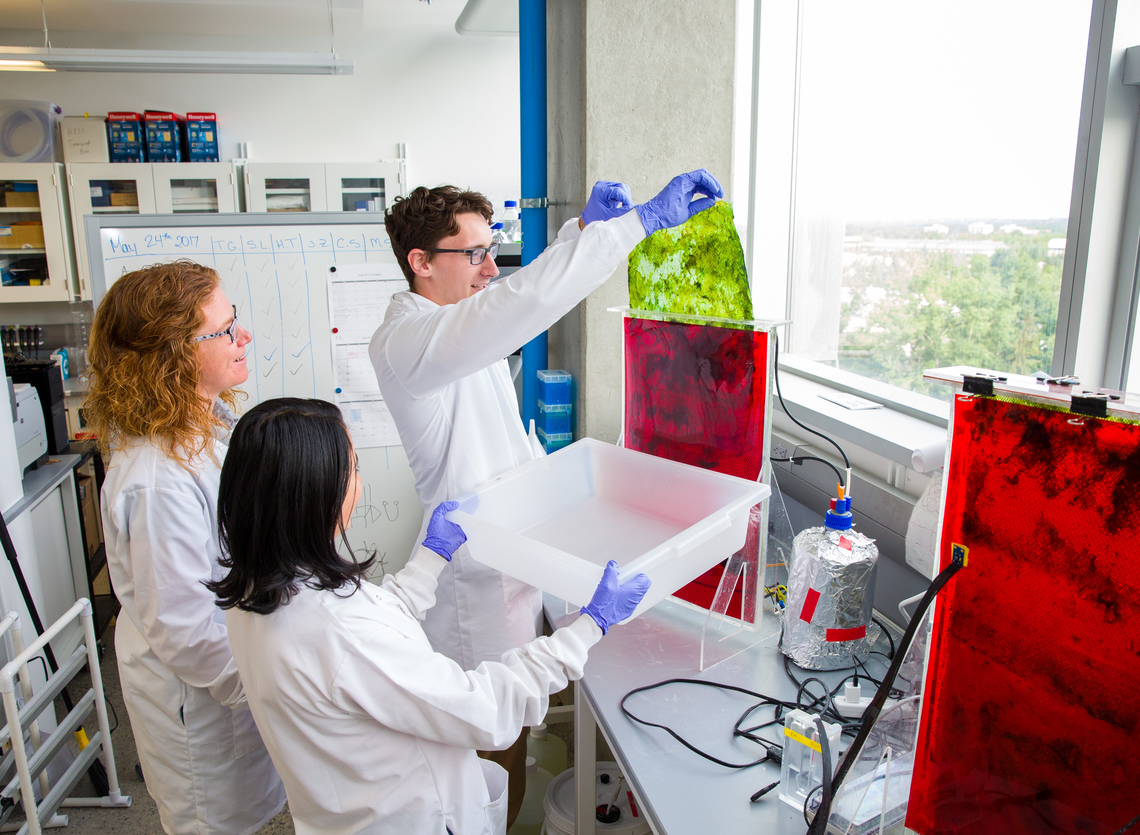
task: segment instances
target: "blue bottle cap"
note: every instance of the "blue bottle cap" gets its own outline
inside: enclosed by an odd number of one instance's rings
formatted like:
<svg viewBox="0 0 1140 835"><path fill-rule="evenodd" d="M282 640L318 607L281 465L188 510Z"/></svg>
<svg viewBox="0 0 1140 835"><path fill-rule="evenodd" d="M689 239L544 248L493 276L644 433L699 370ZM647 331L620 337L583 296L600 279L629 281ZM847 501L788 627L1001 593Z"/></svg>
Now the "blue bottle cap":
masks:
<svg viewBox="0 0 1140 835"><path fill-rule="evenodd" d="M497 222L493 224L492 223L491 229L494 230L501 229L503 228L503 224L501 222Z"/></svg>
<svg viewBox="0 0 1140 835"><path fill-rule="evenodd" d="M853 518L850 510L851 506L851 501L848 497L843 499L832 499L833 507L826 512L825 519L825 527L834 530L850 530L853 526Z"/></svg>
<svg viewBox="0 0 1140 835"><path fill-rule="evenodd" d="M511 200L507 200L503 202L505 207L517 207L517 201Z"/></svg>

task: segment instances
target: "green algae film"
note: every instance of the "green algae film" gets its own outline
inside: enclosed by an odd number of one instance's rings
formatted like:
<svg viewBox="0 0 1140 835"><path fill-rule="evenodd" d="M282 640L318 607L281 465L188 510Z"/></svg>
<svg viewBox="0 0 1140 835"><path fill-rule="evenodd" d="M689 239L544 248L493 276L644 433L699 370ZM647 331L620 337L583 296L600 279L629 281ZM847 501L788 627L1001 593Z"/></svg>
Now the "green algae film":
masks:
<svg viewBox="0 0 1140 835"><path fill-rule="evenodd" d="M630 305L633 309L668 313L710 316L732 319L752 319L753 313L743 250L735 227L732 208L728 202L721 201L680 226L658 231L646 238L630 255L628 276Z"/></svg>

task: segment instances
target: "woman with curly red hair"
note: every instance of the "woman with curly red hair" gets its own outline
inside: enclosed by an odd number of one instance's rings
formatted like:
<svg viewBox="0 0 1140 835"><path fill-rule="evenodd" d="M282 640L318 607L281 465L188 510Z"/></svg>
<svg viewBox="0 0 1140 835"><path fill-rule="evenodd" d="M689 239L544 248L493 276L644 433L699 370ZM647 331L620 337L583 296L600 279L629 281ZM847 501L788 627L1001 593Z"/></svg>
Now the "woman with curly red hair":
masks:
<svg viewBox="0 0 1140 835"><path fill-rule="evenodd" d="M167 833L251 833L281 811L286 796L248 708L229 643L225 619L204 583L220 580L217 505L220 470L234 417L235 389L249 376L244 355L252 336L238 324L236 308L227 300L215 271L186 261L152 266L115 280L97 308L89 349L91 385L85 406L86 416L109 460L101 498L109 574L122 608L115 635L119 673L146 783Z"/></svg>

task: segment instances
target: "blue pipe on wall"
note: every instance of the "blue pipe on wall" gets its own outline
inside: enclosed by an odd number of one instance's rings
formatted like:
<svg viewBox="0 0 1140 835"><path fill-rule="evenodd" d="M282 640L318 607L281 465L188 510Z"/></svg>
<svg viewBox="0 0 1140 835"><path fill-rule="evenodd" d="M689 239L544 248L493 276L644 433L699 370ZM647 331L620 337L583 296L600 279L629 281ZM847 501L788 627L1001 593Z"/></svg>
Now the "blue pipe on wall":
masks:
<svg viewBox="0 0 1140 835"><path fill-rule="evenodd" d="M519 0L520 97L521 149L521 195L523 199L547 197L547 120L546 63L546 0ZM547 369L547 335L545 331L522 347L522 372L523 377L521 411L524 427L528 427L530 420L537 419L537 370ZM521 263L525 267L547 247L547 208L538 208L522 208L520 214L523 237Z"/></svg>

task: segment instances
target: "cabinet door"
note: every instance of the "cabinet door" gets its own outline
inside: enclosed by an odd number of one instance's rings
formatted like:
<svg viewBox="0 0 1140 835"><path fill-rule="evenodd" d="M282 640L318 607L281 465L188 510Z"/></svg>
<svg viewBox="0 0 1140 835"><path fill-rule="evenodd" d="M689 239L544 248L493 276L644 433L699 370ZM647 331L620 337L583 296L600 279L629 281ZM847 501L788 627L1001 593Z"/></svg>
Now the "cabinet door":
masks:
<svg viewBox="0 0 1140 835"><path fill-rule="evenodd" d="M325 189L325 166L320 163L247 163L245 167L246 187L246 210L252 212L296 212L329 210Z"/></svg>
<svg viewBox="0 0 1140 835"><path fill-rule="evenodd" d="M329 163L325 165L326 188L329 211L375 211L384 212L394 198L404 194L403 160L393 160L374 163Z"/></svg>
<svg viewBox="0 0 1140 835"><path fill-rule="evenodd" d="M90 274L84 217L90 215L154 214L156 209L152 163L74 163L67 166L75 237L81 298L91 300Z"/></svg>
<svg viewBox="0 0 1140 835"><path fill-rule="evenodd" d="M51 163L31 164L0 164L0 302L70 301L73 294L73 283L69 219L64 212L63 166Z"/></svg>
<svg viewBox="0 0 1140 835"><path fill-rule="evenodd" d="M236 166L232 163L156 163L152 165L156 211L162 214L174 214L231 213L237 211L237 181Z"/></svg>

